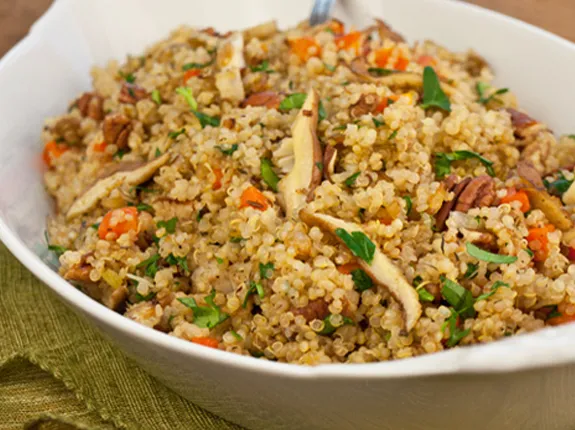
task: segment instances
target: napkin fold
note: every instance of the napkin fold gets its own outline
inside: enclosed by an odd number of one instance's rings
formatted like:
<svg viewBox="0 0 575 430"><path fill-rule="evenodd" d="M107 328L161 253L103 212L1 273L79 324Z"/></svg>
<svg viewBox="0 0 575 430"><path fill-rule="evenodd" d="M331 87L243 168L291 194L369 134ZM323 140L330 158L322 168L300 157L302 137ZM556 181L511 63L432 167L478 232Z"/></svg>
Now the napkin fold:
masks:
<svg viewBox="0 0 575 430"><path fill-rule="evenodd" d="M41 283L11 255L4 245L0 243L0 429L40 429L44 430L67 429L164 429L241 430L241 428L196 406L160 384L119 351L96 331L64 305L49 288Z"/></svg>

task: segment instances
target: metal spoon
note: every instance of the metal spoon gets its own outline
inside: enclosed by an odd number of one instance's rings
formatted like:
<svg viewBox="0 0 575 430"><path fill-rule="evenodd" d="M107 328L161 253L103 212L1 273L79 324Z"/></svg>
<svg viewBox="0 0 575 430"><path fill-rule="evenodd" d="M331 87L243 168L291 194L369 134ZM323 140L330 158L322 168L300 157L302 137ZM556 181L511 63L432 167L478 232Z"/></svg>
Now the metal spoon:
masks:
<svg viewBox="0 0 575 430"><path fill-rule="evenodd" d="M329 19L331 10L335 0L315 0L309 22L311 26L314 26L323 23Z"/></svg>

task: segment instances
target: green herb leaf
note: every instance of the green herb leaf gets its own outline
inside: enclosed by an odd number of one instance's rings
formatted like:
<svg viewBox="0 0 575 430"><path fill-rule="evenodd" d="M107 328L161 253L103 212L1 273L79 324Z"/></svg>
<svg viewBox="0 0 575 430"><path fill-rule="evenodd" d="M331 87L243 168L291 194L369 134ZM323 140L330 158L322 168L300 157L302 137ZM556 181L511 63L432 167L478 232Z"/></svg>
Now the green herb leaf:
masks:
<svg viewBox="0 0 575 430"><path fill-rule="evenodd" d="M198 306L194 298L177 298L180 302L193 311L194 315L194 324L201 328L212 328L223 322L229 318L229 315L221 311L219 307L214 304L215 290L212 290L211 294L205 297L204 299L208 306Z"/></svg>
<svg viewBox="0 0 575 430"><path fill-rule="evenodd" d="M321 100L320 100L318 108L318 121L321 121L327 118L327 114L325 110L324 106Z"/></svg>
<svg viewBox="0 0 575 430"><path fill-rule="evenodd" d="M389 69L377 67L370 67L369 69L368 67L368 72L373 75L381 77L383 76L387 76L396 72L395 71L390 69Z"/></svg>
<svg viewBox="0 0 575 430"><path fill-rule="evenodd" d="M221 265L222 263L223 265L224 261L222 258L216 257L216 259L217 263Z"/></svg>
<svg viewBox="0 0 575 430"><path fill-rule="evenodd" d="M545 181L545 185L551 195L552 194L561 197L570 187L574 180L568 180L560 173L558 179L552 182Z"/></svg>
<svg viewBox="0 0 575 430"><path fill-rule="evenodd" d="M250 70L253 72L257 72L274 73L274 70L270 69L269 68L269 61L267 60L263 60L259 65L255 66L249 66Z"/></svg>
<svg viewBox="0 0 575 430"><path fill-rule="evenodd" d="M214 60L213 59L206 63L188 63L183 65L182 69L183 71L187 71L191 69L201 69L209 66L213 64L214 62Z"/></svg>
<svg viewBox="0 0 575 430"><path fill-rule="evenodd" d="M409 216L411 212L412 208L412 201L410 196L405 196L403 197L406 202L406 216Z"/></svg>
<svg viewBox="0 0 575 430"><path fill-rule="evenodd" d="M126 149L119 149L113 156L113 158L116 158L121 160L125 154L127 154L129 151Z"/></svg>
<svg viewBox="0 0 575 430"><path fill-rule="evenodd" d="M295 93L290 95L283 99L279 106L279 109L282 110L301 109L306 99L307 95L304 93Z"/></svg>
<svg viewBox="0 0 575 430"><path fill-rule="evenodd" d="M173 131L168 133L168 137L174 140L179 136L185 133L185 128L180 129L182 130L177 131Z"/></svg>
<svg viewBox="0 0 575 430"><path fill-rule="evenodd" d="M124 72L120 71L119 73L120 77L124 79L127 83L134 83L136 79L135 76L131 73L125 74Z"/></svg>
<svg viewBox="0 0 575 430"><path fill-rule="evenodd" d="M193 111L193 114L197 117L200 122L202 128L205 128L206 126L219 127L220 123L220 118L216 117L212 117L203 113L197 111Z"/></svg>
<svg viewBox="0 0 575 430"><path fill-rule="evenodd" d="M505 283L501 281L496 281L492 286L489 292L481 295L476 298L475 301L485 300L493 295L497 290L498 289L502 287L506 287L509 288L509 284Z"/></svg>
<svg viewBox="0 0 575 430"><path fill-rule="evenodd" d="M443 332L448 325L449 328L450 336L447 342L447 347L452 347L456 345L466 336L470 333L470 329L462 330L457 326L458 317L459 317L458 313L453 309L451 309L451 314L442 327Z"/></svg>
<svg viewBox="0 0 575 430"><path fill-rule="evenodd" d="M153 211L153 207L150 205L143 203L139 203L141 204L136 205L136 210L137 208L138 212L145 211Z"/></svg>
<svg viewBox="0 0 575 430"><path fill-rule="evenodd" d="M348 187L352 187L355 183L356 179L358 178L361 173L362 172L357 172L348 177L344 182L344 184Z"/></svg>
<svg viewBox="0 0 575 430"><path fill-rule="evenodd" d="M162 153L159 148L156 148L155 153L155 157L158 157L162 155Z"/></svg>
<svg viewBox="0 0 575 430"><path fill-rule="evenodd" d="M503 88L496 91L491 95L486 97L485 94L488 89L492 87L484 82L477 82L476 89L479 96L478 102L485 105L489 103L490 101L495 100L497 96L509 92L509 88Z"/></svg>
<svg viewBox="0 0 575 430"><path fill-rule="evenodd" d="M152 91L151 96L152 101L154 101L157 105L161 105L162 103L162 102L161 96L159 90L156 89Z"/></svg>
<svg viewBox="0 0 575 430"><path fill-rule="evenodd" d="M466 279L473 279L477 276L478 272L478 270L479 264L469 263L467 265L467 269L464 275L465 280Z"/></svg>
<svg viewBox="0 0 575 430"><path fill-rule="evenodd" d="M274 269L274 264L270 262L265 264L259 263L259 268L260 278L263 279L269 279L272 277Z"/></svg>
<svg viewBox="0 0 575 430"><path fill-rule="evenodd" d="M455 282L442 275L440 278L443 284L441 293L444 298L457 312L466 317L472 317L475 315L475 311L473 307L474 301L471 292Z"/></svg>
<svg viewBox="0 0 575 430"><path fill-rule="evenodd" d="M99 228L100 224L101 223L95 223L90 226L90 227L96 230Z"/></svg>
<svg viewBox="0 0 575 430"><path fill-rule="evenodd" d="M372 120L374 124L375 127L377 128L381 126L385 125L385 121L377 119L378 118L373 117Z"/></svg>
<svg viewBox="0 0 575 430"><path fill-rule="evenodd" d="M242 308L246 308L249 297L253 294L257 293L262 300L265 296L264 292L263 287L260 283L256 283L252 281L251 280L249 284L250 286L243 301Z"/></svg>
<svg viewBox="0 0 575 430"><path fill-rule="evenodd" d="M547 316L546 320L548 320L552 318L561 317L562 315L562 313L558 311L558 309L557 305L553 305L552 307L551 305L551 311Z"/></svg>
<svg viewBox="0 0 575 430"><path fill-rule="evenodd" d="M323 320L324 322L324 327L320 332L319 330L318 334L323 335L330 335L334 333L337 329L337 328L341 327L345 325L354 325L354 321L349 318L344 316L342 316L342 322L341 326L337 327L333 326L331 322L331 319L332 315L330 314Z"/></svg>
<svg viewBox="0 0 575 430"><path fill-rule="evenodd" d="M352 279L355 285L355 289L360 292L367 290L373 287L373 282L371 278L367 274L364 270L360 269L356 269L351 272Z"/></svg>
<svg viewBox="0 0 575 430"><path fill-rule="evenodd" d="M271 160L263 157L260 161L260 172L263 180L273 191L277 192L278 188L279 178L273 169L273 166Z"/></svg>
<svg viewBox="0 0 575 430"><path fill-rule="evenodd" d="M49 250L55 253L57 257L60 257L63 253L67 251L68 250L64 247L57 245L48 245L48 250Z"/></svg>
<svg viewBox="0 0 575 430"><path fill-rule="evenodd" d="M239 146L238 144L232 144L229 148L225 148L221 146L216 146L216 148L220 150L222 154L229 156L231 156L234 152L238 150Z"/></svg>
<svg viewBox="0 0 575 430"><path fill-rule="evenodd" d="M571 134L567 136L569 138L575 140L575 134Z"/></svg>
<svg viewBox="0 0 575 430"><path fill-rule="evenodd" d="M136 292L135 296L136 302L137 303L141 302L146 301L152 300L156 295L156 293L154 292L150 292L146 295L144 296L139 293Z"/></svg>
<svg viewBox="0 0 575 430"><path fill-rule="evenodd" d="M450 153L435 153L435 172L438 179L441 179L450 173L451 162L470 159L476 159L482 163L486 168L488 174L493 177L495 173L493 169L493 162L472 151L463 150Z"/></svg>
<svg viewBox="0 0 575 430"><path fill-rule="evenodd" d="M423 287L416 290L417 291L419 296L419 300L422 302L432 302L436 299L435 298L431 293L424 288Z"/></svg>
<svg viewBox="0 0 575 430"><path fill-rule="evenodd" d="M174 217L166 221L161 221L157 222L157 227L160 228L165 228L166 232L170 234L171 234L175 233L176 225L178 221L178 217Z"/></svg>
<svg viewBox="0 0 575 430"><path fill-rule="evenodd" d="M316 162L315 164L318 169L318 170L323 171L324 167L323 163L321 162Z"/></svg>
<svg viewBox="0 0 575 430"><path fill-rule="evenodd" d="M354 256L360 258L369 264L371 264L374 257L376 246L364 233L357 231L352 232L351 234L342 228L335 229L335 234L345 243Z"/></svg>
<svg viewBox="0 0 575 430"><path fill-rule="evenodd" d="M336 67L337 66L333 66L328 64L324 62L324 65L326 69L333 73L334 71L335 73Z"/></svg>
<svg viewBox="0 0 575 430"><path fill-rule="evenodd" d="M428 66L424 68L423 79L423 102L421 106L423 109L427 109L431 107L437 107L451 113L451 105L447 96L444 92L441 87L440 81L436 73L432 67Z"/></svg>
<svg viewBox="0 0 575 430"><path fill-rule="evenodd" d="M170 265L175 266L173 265L177 266L187 275L190 273L186 257L178 257L171 254L166 258L166 262Z"/></svg>
<svg viewBox="0 0 575 430"><path fill-rule="evenodd" d="M523 250L528 253L529 256L533 258L534 257L534 253L531 249L527 248Z"/></svg>
<svg viewBox="0 0 575 430"><path fill-rule="evenodd" d="M182 95L190 107L192 111L196 112L198 108L198 104L193 95L192 89L188 87L179 87L175 90L177 94Z"/></svg>
<svg viewBox="0 0 575 430"><path fill-rule="evenodd" d="M495 254L484 250L471 243L467 242L466 245L466 249L468 254L473 257L485 262L500 264L511 264L515 262L519 258L515 256Z"/></svg>
<svg viewBox="0 0 575 430"><path fill-rule="evenodd" d="M155 254L137 265L136 268L144 268L145 274L145 275L149 277L154 278L158 270L158 262L160 258L160 254Z"/></svg>
<svg viewBox="0 0 575 430"><path fill-rule="evenodd" d="M230 332L234 337L235 338L240 341L244 340L243 339L242 336L237 333L236 331L232 330Z"/></svg>
<svg viewBox="0 0 575 430"><path fill-rule="evenodd" d="M246 240L242 237L238 237L240 236L236 237L231 237L230 240L231 243L239 243L244 240Z"/></svg>
<svg viewBox="0 0 575 430"><path fill-rule="evenodd" d="M345 125L341 125L334 127L333 131L334 130L335 131L346 130L347 126L347 125L343 124Z"/></svg>
<svg viewBox="0 0 575 430"><path fill-rule="evenodd" d="M392 132L388 138L388 141L390 141L394 139L397 135L399 131L400 130L396 130Z"/></svg>

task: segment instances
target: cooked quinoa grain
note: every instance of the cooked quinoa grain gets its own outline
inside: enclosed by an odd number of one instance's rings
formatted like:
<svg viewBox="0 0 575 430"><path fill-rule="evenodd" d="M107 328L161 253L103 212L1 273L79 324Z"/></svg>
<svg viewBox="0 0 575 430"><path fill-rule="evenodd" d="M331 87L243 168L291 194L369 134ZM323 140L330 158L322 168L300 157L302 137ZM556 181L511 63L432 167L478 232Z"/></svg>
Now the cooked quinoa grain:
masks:
<svg viewBox="0 0 575 430"><path fill-rule="evenodd" d="M180 28L139 56L92 70L93 88L73 101L67 114L47 120L43 133L46 188L58 209L47 225L51 249L59 254L61 276L103 304L144 325L197 344L270 360L311 365L336 362L362 363L410 357L471 344L487 342L575 320L575 231L573 227L575 140L567 136L558 140L546 126L519 109L513 92L491 86L493 75L486 61L473 52L455 54L429 41L410 46L380 20L370 29L345 31L342 23L335 21L311 28L305 24L282 32L271 22L240 32L220 34L213 29Z"/></svg>

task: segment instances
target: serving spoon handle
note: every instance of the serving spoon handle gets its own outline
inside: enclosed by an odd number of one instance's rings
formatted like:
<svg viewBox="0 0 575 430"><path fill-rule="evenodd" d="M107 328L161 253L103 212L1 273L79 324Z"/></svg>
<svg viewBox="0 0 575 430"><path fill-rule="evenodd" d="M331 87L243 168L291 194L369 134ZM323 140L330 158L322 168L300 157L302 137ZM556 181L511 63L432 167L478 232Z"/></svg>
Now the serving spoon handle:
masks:
<svg viewBox="0 0 575 430"><path fill-rule="evenodd" d="M324 22L330 17L330 13L335 0L315 0L314 3L309 22L311 26L315 26Z"/></svg>

